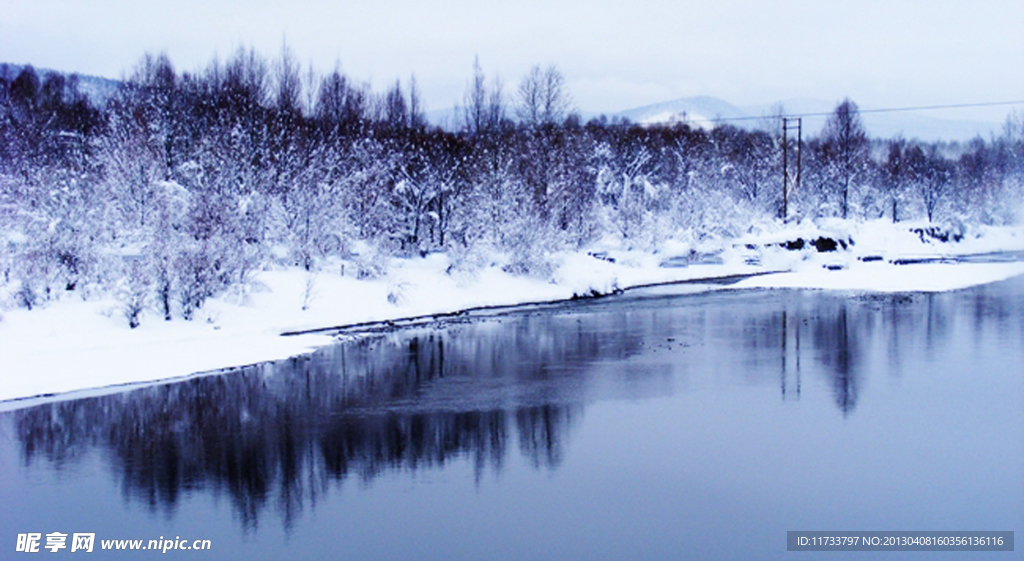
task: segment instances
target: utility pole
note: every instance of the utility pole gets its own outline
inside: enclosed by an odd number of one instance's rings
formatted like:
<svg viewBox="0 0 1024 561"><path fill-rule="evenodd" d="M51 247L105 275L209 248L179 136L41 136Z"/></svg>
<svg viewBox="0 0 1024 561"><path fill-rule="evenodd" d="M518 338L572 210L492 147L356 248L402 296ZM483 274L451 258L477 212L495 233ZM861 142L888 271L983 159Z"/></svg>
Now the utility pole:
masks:
<svg viewBox="0 0 1024 561"><path fill-rule="evenodd" d="M785 222L788 218L788 201L790 193L799 188L801 181L802 139L802 117L782 117L782 164L783 176L782 187L783 201L781 217ZM788 137L787 133L791 130L795 130L797 134L796 157L796 171L795 180L791 182L788 169L789 161Z"/></svg>

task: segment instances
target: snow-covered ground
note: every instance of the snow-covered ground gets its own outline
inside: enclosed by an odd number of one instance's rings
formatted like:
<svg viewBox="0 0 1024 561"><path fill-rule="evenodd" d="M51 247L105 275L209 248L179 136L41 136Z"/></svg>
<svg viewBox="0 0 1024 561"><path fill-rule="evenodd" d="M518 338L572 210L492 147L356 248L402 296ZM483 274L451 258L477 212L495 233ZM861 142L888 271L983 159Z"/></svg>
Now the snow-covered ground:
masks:
<svg viewBox="0 0 1024 561"><path fill-rule="evenodd" d="M725 242L665 242L657 252L626 251L609 242L585 252L553 255L554 271L548 278L514 276L493 265L470 273L450 269L448 257L436 253L425 258L393 260L384 278L363 281L341 274L341 262L329 264L315 274L284 268L259 272L252 286L209 300L192 321L164 321L154 312L146 312L138 329L129 329L114 298L84 301L74 295L32 311L10 308L0 310L0 401L173 378L301 354L333 341L329 335L315 334L281 337L281 333L414 317L483 307L554 301L653 284L769 272L774 273L750 277L730 286L739 289L790 287L868 291L947 291L1023 275L1024 262L982 263L931 262L900 265L893 262L903 259L916 261L985 253L1024 251L1024 228L975 228L960 241L946 243L909 231L915 225L878 222L863 224L837 222L818 225L791 225ZM809 242L821 239L844 240L848 248L822 253L810 246L791 251L779 245L799 239Z"/></svg>

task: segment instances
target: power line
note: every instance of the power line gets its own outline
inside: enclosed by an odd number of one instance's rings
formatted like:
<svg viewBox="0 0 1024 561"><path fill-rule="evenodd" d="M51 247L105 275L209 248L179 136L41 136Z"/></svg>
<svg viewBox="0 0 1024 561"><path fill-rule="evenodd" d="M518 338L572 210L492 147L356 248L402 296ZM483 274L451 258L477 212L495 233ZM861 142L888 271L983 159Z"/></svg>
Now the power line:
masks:
<svg viewBox="0 0 1024 561"><path fill-rule="evenodd" d="M857 109L860 114L871 113L906 112L911 111L981 107L1020 105L1024 105L1024 100L1012 101L986 102L922 106L867 109ZM782 117L826 117L832 115L832 112L816 112L812 113L787 113L780 115L771 115L753 116L707 119L713 123L731 121L737 121L774 119Z"/></svg>

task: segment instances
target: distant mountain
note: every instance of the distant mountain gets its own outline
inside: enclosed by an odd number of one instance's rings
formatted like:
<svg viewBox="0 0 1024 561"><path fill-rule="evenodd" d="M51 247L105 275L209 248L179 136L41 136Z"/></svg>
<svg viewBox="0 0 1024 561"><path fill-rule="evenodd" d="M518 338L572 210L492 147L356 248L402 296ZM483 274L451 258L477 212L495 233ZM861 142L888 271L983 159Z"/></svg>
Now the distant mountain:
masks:
<svg viewBox="0 0 1024 561"><path fill-rule="evenodd" d="M78 74L79 86L79 91L88 96L92 104L97 107L103 107L106 103L116 92L121 85L121 81L95 76ZM15 79L21 72L26 65L7 63L0 63L0 75L4 72L5 66L8 79ZM63 72L45 68L34 67L37 74L42 82L48 74L55 73L70 77L73 73Z"/></svg>
<svg viewBox="0 0 1024 561"><path fill-rule="evenodd" d="M716 97L701 96L680 99L613 113L609 117L626 118L635 123L645 124L685 122L705 128L712 128L718 123L728 123L738 127L750 129L764 126L766 117L772 114L780 104L789 115L807 115L804 119L804 136L819 134L828 115L835 107L836 102L817 99L792 99L770 104L738 107ZM1002 121L992 121L957 119L938 117L935 112L920 111L873 113L869 111L860 114L870 137L887 138L901 135L907 139L965 141L980 135L985 138L1001 130ZM872 109L861 105L861 111Z"/></svg>
<svg viewBox="0 0 1024 561"><path fill-rule="evenodd" d="M626 119L630 122L644 125L651 124L666 124L680 122L686 122L692 125L713 128L717 119L726 118L747 117L746 112L718 98L705 96L682 99L660 103L614 113L598 113L586 111L577 111L581 121L585 123L594 118L605 117L606 121L614 122ZM461 108L450 107L428 111L424 114L428 122L448 130L453 130L459 127L462 119ZM515 119L514 109L510 107L508 111L508 118Z"/></svg>
<svg viewBox="0 0 1024 561"><path fill-rule="evenodd" d="M660 124L687 123L705 128L713 128L718 119L734 119L751 117L749 113L723 100L706 96L679 99L645 106L616 113L611 116L627 119L637 124Z"/></svg>
<svg viewBox="0 0 1024 561"><path fill-rule="evenodd" d="M818 135L822 129L828 114L832 112L838 102L818 99L790 99L764 105L737 106L719 98L708 96L697 96L658 103L603 115L610 122L627 119L640 125L684 123L707 129L723 123L747 129L764 127L770 121L766 118L776 112L780 105L788 115L805 115L803 121L805 137ZM917 111L872 113L869 106L861 106L861 118L870 137L889 138L900 135L907 139L965 141L980 136L987 139L991 134L1000 134L1004 120L976 120L949 118L950 111ZM426 118L432 124L450 130L457 128L461 118L456 107L427 111ZM600 114L580 111L581 119L584 123Z"/></svg>

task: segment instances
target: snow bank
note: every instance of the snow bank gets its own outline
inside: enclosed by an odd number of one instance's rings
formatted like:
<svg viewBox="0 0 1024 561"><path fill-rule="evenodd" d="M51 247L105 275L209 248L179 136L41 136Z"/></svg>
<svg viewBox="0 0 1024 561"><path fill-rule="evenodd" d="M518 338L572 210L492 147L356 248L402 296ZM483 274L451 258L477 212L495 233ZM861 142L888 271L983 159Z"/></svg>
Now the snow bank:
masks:
<svg viewBox="0 0 1024 561"><path fill-rule="evenodd" d="M1024 274L1024 262L895 265L893 261L905 256L945 257L999 251L1024 251L1024 233L1019 229L974 229L958 243L940 243L910 232L911 225L877 223L794 225L714 245L703 241L699 248L680 242L665 242L656 254L622 250L610 245L551 256L556 266L550 278L514 276L493 265L470 273L453 270L446 255L437 254L415 259L393 260L384 278L358 281L337 262L314 274L295 269L262 271L248 288L208 300L193 321L164 321L154 312L145 312L140 328L131 330L113 298L84 301L75 295L36 310L8 309L0 315L0 401L80 390L176 378L219 369L294 356L332 342L330 336L313 334L281 338L280 333L432 315L474 308L551 301L604 294L645 285L758 273L777 272L740 280L734 288L806 288L891 291L947 291ZM845 250L821 253L811 246L789 251L784 244L796 238L844 237L853 243Z"/></svg>

